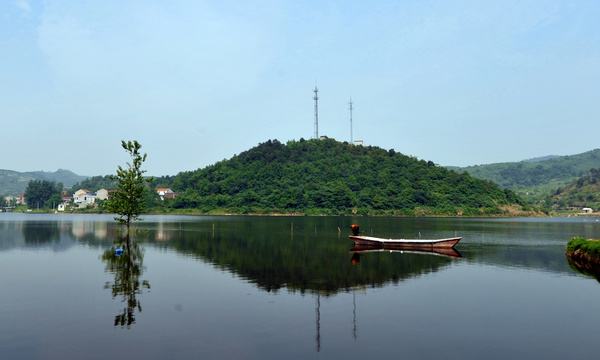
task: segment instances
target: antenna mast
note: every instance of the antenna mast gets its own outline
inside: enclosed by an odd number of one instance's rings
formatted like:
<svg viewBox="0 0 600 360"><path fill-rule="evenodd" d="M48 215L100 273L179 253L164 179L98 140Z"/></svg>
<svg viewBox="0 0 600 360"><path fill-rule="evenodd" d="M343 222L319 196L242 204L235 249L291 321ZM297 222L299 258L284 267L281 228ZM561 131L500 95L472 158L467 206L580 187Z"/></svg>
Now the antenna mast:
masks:
<svg viewBox="0 0 600 360"><path fill-rule="evenodd" d="M314 98L313 96L314 103L314 118L315 116L314 125L314 135L315 139L319 139L318 124L318 89L316 85L313 91L314 91Z"/></svg>
<svg viewBox="0 0 600 360"><path fill-rule="evenodd" d="M350 143L353 144L353 105L352 98L350 98L349 104L350 122Z"/></svg>

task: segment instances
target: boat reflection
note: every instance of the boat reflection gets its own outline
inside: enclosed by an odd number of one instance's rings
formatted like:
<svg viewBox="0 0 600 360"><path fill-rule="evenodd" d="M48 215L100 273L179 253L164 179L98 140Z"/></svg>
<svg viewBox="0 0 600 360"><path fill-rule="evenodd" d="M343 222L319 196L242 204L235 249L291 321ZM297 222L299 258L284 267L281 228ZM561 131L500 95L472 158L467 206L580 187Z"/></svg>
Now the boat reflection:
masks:
<svg viewBox="0 0 600 360"><path fill-rule="evenodd" d="M405 249L395 246L378 246L358 245L354 245L350 251L353 254L352 259L352 264L355 265L359 263L360 259L360 254L385 252L394 253L406 254L429 255L456 258L462 258L462 254L457 250L453 248L443 248Z"/></svg>

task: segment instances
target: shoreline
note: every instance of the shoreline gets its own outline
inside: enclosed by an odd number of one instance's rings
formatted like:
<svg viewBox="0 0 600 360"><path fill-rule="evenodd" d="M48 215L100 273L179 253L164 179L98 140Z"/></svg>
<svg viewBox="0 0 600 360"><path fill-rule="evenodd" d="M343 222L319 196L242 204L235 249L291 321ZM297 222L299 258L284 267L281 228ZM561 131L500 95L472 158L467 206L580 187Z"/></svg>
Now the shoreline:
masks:
<svg viewBox="0 0 600 360"><path fill-rule="evenodd" d="M337 214L315 213L281 213L277 212L255 213L241 213L222 211L209 212L191 211L148 211L140 215L153 215L196 216L200 217L211 216L232 216L255 217L353 217L379 217L402 218L463 218L467 219L472 218L541 218L564 217L574 217L574 215L562 214L550 214L526 212L520 213L461 215L435 214L420 214L416 215L394 214L383 214L379 213L367 214L357 214L347 213ZM33 211L17 211L3 212L1 213L30 214L48 214L97 215L115 215L111 213L100 211L72 211L60 212L49 210L45 211L41 210L35 210Z"/></svg>

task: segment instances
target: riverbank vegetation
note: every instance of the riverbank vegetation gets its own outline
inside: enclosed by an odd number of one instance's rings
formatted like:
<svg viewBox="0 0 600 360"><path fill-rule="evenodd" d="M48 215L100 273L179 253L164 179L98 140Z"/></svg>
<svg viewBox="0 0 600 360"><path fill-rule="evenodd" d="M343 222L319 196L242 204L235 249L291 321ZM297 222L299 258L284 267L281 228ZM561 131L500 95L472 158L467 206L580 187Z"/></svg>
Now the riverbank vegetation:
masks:
<svg viewBox="0 0 600 360"><path fill-rule="evenodd" d="M600 261L600 240L586 239L582 237L575 237L570 240L567 246L567 254L573 254L579 250L585 253L593 256L597 256Z"/></svg>
<svg viewBox="0 0 600 360"><path fill-rule="evenodd" d="M586 239L582 237L575 237L567 243L566 254L569 263L572 267L581 272L588 275L593 276L600 281L600 240Z"/></svg>

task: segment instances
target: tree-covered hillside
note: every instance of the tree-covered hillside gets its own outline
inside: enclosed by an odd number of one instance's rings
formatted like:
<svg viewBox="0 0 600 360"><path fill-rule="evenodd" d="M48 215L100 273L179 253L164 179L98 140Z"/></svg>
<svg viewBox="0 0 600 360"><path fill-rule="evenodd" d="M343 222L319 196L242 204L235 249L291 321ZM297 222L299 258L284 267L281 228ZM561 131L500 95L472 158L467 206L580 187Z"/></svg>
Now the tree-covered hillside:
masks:
<svg viewBox="0 0 600 360"><path fill-rule="evenodd" d="M415 215L434 214L481 214L502 212L501 208L517 204L521 201L512 191L501 189L492 182L477 179L467 174L460 174L428 162L376 147L355 146L330 139L322 140L301 140L283 144L275 140L263 143L232 158L195 171L183 172L173 177L155 180L171 187L180 194L169 206L177 208L194 208L208 212L215 209L244 213L277 212L321 213L378 213Z"/></svg>
<svg viewBox="0 0 600 360"><path fill-rule="evenodd" d="M591 169L588 173L567 185L558 189L551 197L551 203L556 207L562 209L573 207L579 208L586 207L591 207L596 210L600 208L600 169Z"/></svg>
<svg viewBox="0 0 600 360"><path fill-rule="evenodd" d="M600 167L600 149L596 149L591 151L575 155L567 156L551 156L517 162L511 162L472 166L460 168L450 168L459 171L464 171L478 178L490 180L498 184L502 187L515 190L516 189L537 187L556 188L566 184L585 174L591 169Z"/></svg>

